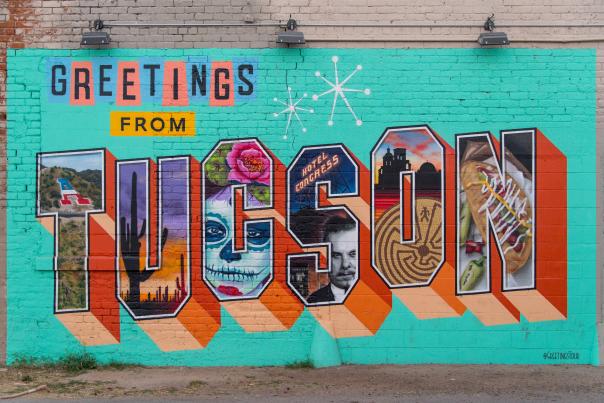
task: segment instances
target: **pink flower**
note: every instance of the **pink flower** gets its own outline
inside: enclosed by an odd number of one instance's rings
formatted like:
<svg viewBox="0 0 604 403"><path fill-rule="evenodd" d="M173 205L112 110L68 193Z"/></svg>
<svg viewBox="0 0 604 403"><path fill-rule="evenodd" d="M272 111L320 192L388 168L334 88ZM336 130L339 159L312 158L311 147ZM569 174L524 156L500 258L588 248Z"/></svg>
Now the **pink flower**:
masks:
<svg viewBox="0 0 604 403"><path fill-rule="evenodd" d="M228 180L232 180L245 184L255 182L266 185L270 185L270 162L255 142L244 142L242 143L235 143L232 149L227 155L227 162L231 169L228 175Z"/></svg>

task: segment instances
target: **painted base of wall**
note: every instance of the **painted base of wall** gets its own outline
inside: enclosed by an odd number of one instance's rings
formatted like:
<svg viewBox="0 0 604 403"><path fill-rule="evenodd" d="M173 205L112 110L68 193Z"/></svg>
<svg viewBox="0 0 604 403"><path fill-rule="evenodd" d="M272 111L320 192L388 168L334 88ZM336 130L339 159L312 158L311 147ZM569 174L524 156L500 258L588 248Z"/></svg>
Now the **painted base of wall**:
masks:
<svg viewBox="0 0 604 403"><path fill-rule="evenodd" d="M329 335L321 326L316 326L314 332L311 347L310 356L310 360L314 367L318 368L321 367L337 366L342 364L342 361L337 340Z"/></svg>
<svg viewBox="0 0 604 403"><path fill-rule="evenodd" d="M594 347L598 349L599 354L594 354L594 359L591 365L600 366L604 366L604 322L598 323L597 332L597 345Z"/></svg>

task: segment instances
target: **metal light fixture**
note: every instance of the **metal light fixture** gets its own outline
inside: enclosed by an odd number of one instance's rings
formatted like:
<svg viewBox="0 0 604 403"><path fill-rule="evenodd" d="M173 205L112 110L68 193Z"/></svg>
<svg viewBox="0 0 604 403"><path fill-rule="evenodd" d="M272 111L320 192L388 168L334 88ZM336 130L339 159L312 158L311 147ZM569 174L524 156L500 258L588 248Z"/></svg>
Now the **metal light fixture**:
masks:
<svg viewBox="0 0 604 403"><path fill-rule="evenodd" d="M80 45L106 45L110 43L110 38L108 33L101 31L104 27L103 21L99 19L94 21L94 31L88 32L83 33Z"/></svg>
<svg viewBox="0 0 604 403"><path fill-rule="evenodd" d="M286 30L278 33L277 39L276 43L284 43L288 45L293 44L305 44L304 34L302 32L296 31L297 26L297 22L290 17L286 25Z"/></svg>
<svg viewBox="0 0 604 403"><path fill-rule="evenodd" d="M478 40L478 43L483 46L509 45L509 40L505 32L492 32L495 28L494 17L494 13L489 17L488 17L484 25L484 29L489 32L480 33Z"/></svg>

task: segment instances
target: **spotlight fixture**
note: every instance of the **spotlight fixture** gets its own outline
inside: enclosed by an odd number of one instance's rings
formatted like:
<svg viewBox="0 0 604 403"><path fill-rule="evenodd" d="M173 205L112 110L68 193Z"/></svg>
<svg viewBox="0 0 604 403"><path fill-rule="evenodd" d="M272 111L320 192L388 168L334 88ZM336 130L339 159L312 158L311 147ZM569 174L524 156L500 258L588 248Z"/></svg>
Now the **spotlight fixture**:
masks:
<svg viewBox="0 0 604 403"><path fill-rule="evenodd" d="M484 29L489 32L484 32L479 35L478 39L478 43L483 46L509 45L509 40L505 32L492 32L495 28L494 17L494 13L489 17L488 17L484 25Z"/></svg>
<svg viewBox="0 0 604 403"><path fill-rule="evenodd" d="M102 20L94 20L94 31L88 32L83 33L81 41L81 45L106 45L110 43L110 38L108 33L101 31L103 29L104 25Z"/></svg>
<svg viewBox="0 0 604 403"><path fill-rule="evenodd" d="M293 44L305 44L304 34L302 32L296 31L297 26L297 22L290 17L286 25L286 30L278 33L277 39L276 43L284 43L288 45Z"/></svg>

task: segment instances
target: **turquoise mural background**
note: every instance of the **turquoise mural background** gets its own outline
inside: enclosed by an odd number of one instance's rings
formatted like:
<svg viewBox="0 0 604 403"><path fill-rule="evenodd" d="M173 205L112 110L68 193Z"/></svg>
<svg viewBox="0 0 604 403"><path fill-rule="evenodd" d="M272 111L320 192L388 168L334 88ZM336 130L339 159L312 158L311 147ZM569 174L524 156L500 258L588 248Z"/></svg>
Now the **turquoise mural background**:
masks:
<svg viewBox="0 0 604 403"><path fill-rule="evenodd" d="M368 49L197 49L174 50L124 49L91 51L25 49L8 51L8 230L7 258L8 362L21 358L56 359L69 352L87 350L103 362L119 361L153 365L281 365L314 357L319 364L333 363L335 348L344 363L594 363L598 361L596 323L596 254L595 49L426 49L404 50ZM36 152L107 147L117 159L140 158L189 154L201 161L218 140L256 136L287 166L302 146L343 142L369 168L370 150L386 127L427 124L452 146L457 133L490 131L497 137L500 130L537 126L568 159L568 320L528 323L523 317L518 324L486 327L468 311L460 318L419 320L395 298L388 318L374 336L333 340L306 310L291 329L285 332L247 333L222 309L222 327L204 350L161 352L121 307L121 344L84 348L53 315L52 236L36 221ZM87 61L94 57L110 57L122 61L151 57L174 59L200 55L216 61L248 56L257 59L256 99L230 107L192 105L185 107L163 107L159 104L144 103L139 107L118 107L113 103L98 103L90 107L48 102L47 59L55 56ZM190 138L143 137L110 137L108 112L116 110L167 111L196 111L197 136ZM333 127L327 125L331 102L330 95L313 102L310 94L319 94L329 88L314 73L318 70L333 78L332 56L337 55L340 78L362 64L362 68L349 82L350 88L370 88L372 94L350 93L348 99L364 124L359 127L341 101L337 104ZM295 121L286 140L283 136L287 115L272 116L283 108L272 99L286 100L288 85L296 99L307 93L300 106L314 108L315 113L299 113L308 131L304 133ZM560 362L545 359L544 352L576 352L580 358Z"/></svg>

